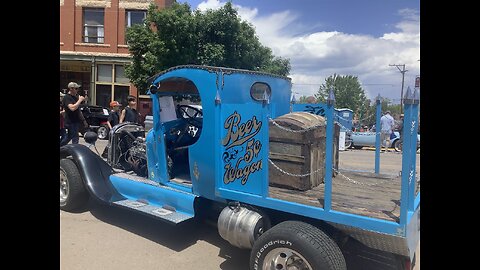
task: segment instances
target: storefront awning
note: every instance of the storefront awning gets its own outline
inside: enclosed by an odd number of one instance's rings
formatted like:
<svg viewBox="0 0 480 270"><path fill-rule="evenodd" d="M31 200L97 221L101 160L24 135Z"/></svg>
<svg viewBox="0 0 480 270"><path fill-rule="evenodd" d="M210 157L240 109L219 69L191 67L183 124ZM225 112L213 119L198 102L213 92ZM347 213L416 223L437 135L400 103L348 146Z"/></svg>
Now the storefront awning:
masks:
<svg viewBox="0 0 480 270"><path fill-rule="evenodd" d="M61 51L60 52L60 61L85 61L92 62L90 61L101 62L127 63L132 63L132 57L130 54L110 53L86 52Z"/></svg>

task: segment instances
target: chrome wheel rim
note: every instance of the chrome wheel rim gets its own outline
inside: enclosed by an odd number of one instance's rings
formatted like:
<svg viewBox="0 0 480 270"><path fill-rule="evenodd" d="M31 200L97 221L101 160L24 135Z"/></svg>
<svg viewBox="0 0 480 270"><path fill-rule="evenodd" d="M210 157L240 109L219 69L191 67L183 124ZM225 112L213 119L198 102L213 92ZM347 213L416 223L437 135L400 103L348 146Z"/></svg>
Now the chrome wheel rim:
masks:
<svg viewBox="0 0 480 270"><path fill-rule="evenodd" d="M65 203L68 197L69 192L69 188L67 176L65 172L61 168L60 170L60 203L63 204Z"/></svg>
<svg viewBox="0 0 480 270"><path fill-rule="evenodd" d="M346 140L344 145L345 149L347 149L351 147L352 145L352 141L348 141Z"/></svg>
<svg viewBox="0 0 480 270"><path fill-rule="evenodd" d="M313 269L306 259L301 255L295 251L291 249L287 248L275 248L266 255L264 260L262 269L265 270L313 270Z"/></svg>
<svg viewBox="0 0 480 270"><path fill-rule="evenodd" d="M403 143L404 142L399 142L395 144L395 150L398 152L402 151Z"/></svg>
<svg viewBox="0 0 480 270"><path fill-rule="evenodd" d="M101 127L97 130L98 136L98 138L101 139L105 139L107 136L107 129L103 127Z"/></svg>

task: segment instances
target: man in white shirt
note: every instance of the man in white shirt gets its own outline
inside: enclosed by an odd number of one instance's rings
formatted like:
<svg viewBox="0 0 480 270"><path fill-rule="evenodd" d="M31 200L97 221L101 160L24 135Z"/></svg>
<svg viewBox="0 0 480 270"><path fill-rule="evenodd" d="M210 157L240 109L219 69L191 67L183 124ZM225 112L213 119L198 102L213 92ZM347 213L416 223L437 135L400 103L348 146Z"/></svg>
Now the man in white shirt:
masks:
<svg viewBox="0 0 480 270"><path fill-rule="evenodd" d="M390 111L386 111L384 115L382 116L380 120L381 126L381 142L386 148L387 153L390 146L390 138L391 134L393 131L394 124L394 120L392 116L390 115Z"/></svg>

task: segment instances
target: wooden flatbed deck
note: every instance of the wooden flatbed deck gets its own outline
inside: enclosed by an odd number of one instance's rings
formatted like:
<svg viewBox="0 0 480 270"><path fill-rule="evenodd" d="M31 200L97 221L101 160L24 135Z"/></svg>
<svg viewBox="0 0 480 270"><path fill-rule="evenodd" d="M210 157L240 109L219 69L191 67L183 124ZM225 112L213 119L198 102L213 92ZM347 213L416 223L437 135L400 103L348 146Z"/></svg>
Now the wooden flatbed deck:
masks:
<svg viewBox="0 0 480 270"><path fill-rule="evenodd" d="M358 172L342 172L332 178L332 210L340 211L355 214L396 222L399 222L400 212L401 182L401 177L389 175L381 174ZM323 208L324 200L324 183L312 189L305 191L293 190L274 186L270 186L269 191L270 197L304 204ZM354 181L349 181L340 175L348 177ZM418 189L419 183L416 184Z"/></svg>

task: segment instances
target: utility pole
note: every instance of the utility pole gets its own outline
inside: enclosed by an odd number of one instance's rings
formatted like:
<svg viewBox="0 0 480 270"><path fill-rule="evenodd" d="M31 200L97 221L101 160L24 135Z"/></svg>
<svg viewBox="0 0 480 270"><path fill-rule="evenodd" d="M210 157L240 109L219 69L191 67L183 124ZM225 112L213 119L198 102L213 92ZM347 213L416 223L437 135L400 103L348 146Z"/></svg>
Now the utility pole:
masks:
<svg viewBox="0 0 480 270"><path fill-rule="evenodd" d="M405 70L405 64L401 65L395 64L391 64L388 66L393 66L397 67L397 68L402 74L402 80L401 93L400 106L401 104L400 112L402 115L403 111L403 96L404 82L404 78L405 72L409 71L407 70ZM400 69L400 67L403 67L403 69Z"/></svg>

